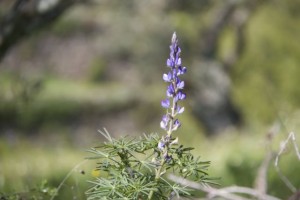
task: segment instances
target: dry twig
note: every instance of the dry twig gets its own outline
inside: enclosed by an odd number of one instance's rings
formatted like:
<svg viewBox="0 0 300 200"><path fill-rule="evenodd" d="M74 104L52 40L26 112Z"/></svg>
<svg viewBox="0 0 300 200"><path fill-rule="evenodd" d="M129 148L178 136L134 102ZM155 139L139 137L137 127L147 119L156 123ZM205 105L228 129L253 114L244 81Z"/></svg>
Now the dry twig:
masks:
<svg viewBox="0 0 300 200"><path fill-rule="evenodd" d="M251 188L237 186L233 186L222 188L220 189L190 181L186 179L171 174L167 177L171 180L182 185L184 185L190 187L194 189L200 190L206 193L207 193L207 198L209 199L213 199L219 197L221 197L228 200L249 200L253 198L247 198L241 195L242 194L251 196L257 198L261 200L280 200L280 199L269 195L263 194L256 190Z"/></svg>
<svg viewBox="0 0 300 200"><path fill-rule="evenodd" d="M295 134L294 132L290 132L286 140L281 143L280 146L280 150L277 155L275 159L275 167L281 179L286 185L293 193L296 193L297 189L296 188L282 172L280 168L279 167L279 159L280 157L286 149L287 148L287 144L291 141L292 143L297 157L299 161L300 159L300 154L298 146L297 146Z"/></svg>

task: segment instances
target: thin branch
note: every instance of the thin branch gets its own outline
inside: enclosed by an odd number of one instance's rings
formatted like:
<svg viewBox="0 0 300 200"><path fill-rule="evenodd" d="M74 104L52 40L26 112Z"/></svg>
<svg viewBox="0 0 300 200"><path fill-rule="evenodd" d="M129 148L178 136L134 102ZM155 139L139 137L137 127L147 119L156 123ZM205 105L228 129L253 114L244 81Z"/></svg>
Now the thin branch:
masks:
<svg viewBox="0 0 300 200"><path fill-rule="evenodd" d="M224 27L228 22L228 20L234 11L236 7L236 3L233 1L224 1L224 2L218 10L216 14L215 13L215 18L211 24L213 24L209 27L204 36L202 49L202 56L207 59L215 59L218 46L219 35L220 35Z"/></svg>
<svg viewBox="0 0 300 200"><path fill-rule="evenodd" d="M267 178L268 171L270 164L274 157L274 152L272 149L272 143L274 138L278 133L280 129L280 125L276 122L270 129L267 133L266 136L265 143L266 149L266 153L265 157L258 170L258 172L255 179L255 183L254 188L262 194L266 194L267 192L268 187Z"/></svg>
<svg viewBox="0 0 300 200"><path fill-rule="evenodd" d="M282 142L280 146L280 150L277 155L275 161L275 167L281 179L292 192L294 193L298 190L296 188L282 172L279 166L279 159L280 157L286 149L287 148L287 144L291 141L292 143L297 156L298 160L300 160L300 156L299 149L297 145L295 136L294 132L290 132L286 140Z"/></svg>
<svg viewBox="0 0 300 200"><path fill-rule="evenodd" d="M46 7L41 0L15 0L13 5L9 11L0 19L0 62L8 50L20 40L38 30L39 30L55 21L67 10L75 4L81 2L85 2L88 0L65 0L51 1Z"/></svg>
<svg viewBox="0 0 300 200"><path fill-rule="evenodd" d="M261 194L266 194L268 186L267 181L267 174L269 167L270 164L272 160L273 156L273 152L268 152L264 160L259 168L255 181L255 189Z"/></svg>
<svg viewBox="0 0 300 200"><path fill-rule="evenodd" d="M255 197L261 200L281 200L277 198L269 195L262 194L258 191L254 189L245 187L236 186L232 186L219 189L209 186L205 186L201 184L176 176L172 174L171 174L167 177L171 180L182 185L184 185L194 189L198 189L208 194L207 195L208 199L212 199L216 197L221 197L228 200L249 200L252 198L247 198L237 194L236 193L244 194L245 195L249 195L253 197Z"/></svg>

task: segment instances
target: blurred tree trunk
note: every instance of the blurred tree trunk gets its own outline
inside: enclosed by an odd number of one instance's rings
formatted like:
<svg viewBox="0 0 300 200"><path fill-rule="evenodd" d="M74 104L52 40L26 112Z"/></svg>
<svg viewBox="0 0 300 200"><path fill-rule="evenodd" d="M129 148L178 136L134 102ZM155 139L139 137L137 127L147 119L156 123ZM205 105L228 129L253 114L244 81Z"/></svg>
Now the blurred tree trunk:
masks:
<svg viewBox="0 0 300 200"><path fill-rule="evenodd" d="M191 91L194 97L192 102L194 114L202 121L209 135L210 134L217 134L225 130L226 128L240 125L242 122L242 116L239 109L237 108L232 100L230 93L230 83L229 72L232 67L242 55L246 45L244 30L248 22L256 7L256 1L253 0L242 4L237 1L224 1L215 16L214 20L202 36L201 55L201 62L197 63L196 73L193 73L193 81ZM219 45L219 41L223 30L229 26L234 29L235 46L227 56L222 60L218 57Z"/></svg>
<svg viewBox="0 0 300 200"><path fill-rule="evenodd" d="M39 30L55 21L57 19L68 9L73 5L77 3L85 1L86 0L14 0L14 2L6 3L12 6L0 19L0 61L2 60L8 50L20 40L38 30Z"/></svg>

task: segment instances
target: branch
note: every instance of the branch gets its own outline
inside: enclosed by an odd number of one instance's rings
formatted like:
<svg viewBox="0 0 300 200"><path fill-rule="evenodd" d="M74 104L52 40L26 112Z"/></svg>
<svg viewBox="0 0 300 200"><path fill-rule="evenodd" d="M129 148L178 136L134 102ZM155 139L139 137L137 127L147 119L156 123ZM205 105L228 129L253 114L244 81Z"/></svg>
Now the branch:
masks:
<svg viewBox="0 0 300 200"><path fill-rule="evenodd" d="M269 166L271 162L274 157L274 153L272 149L272 143L274 138L278 133L280 129L280 127L278 123L275 123L270 129L266 135L266 144L265 144L267 152L266 153L265 157L258 170L258 172L255 179L255 184L254 188L262 194L266 194L268 186L267 179L267 177Z"/></svg>
<svg viewBox="0 0 300 200"><path fill-rule="evenodd" d="M0 61L2 60L8 50L16 43L23 38L33 33L34 31L39 30L55 21L69 8L76 3L88 1L86 0L50 0L46 1L40 0L15 0L15 2L11 8L8 12L0 21Z"/></svg>
<svg viewBox="0 0 300 200"><path fill-rule="evenodd" d="M240 195L236 194L237 193L248 195L255 197L261 200L281 200L277 198L269 195L262 194L258 191L254 189L245 187L236 186L232 186L219 189L209 186L205 186L201 184L176 176L172 174L171 174L167 177L171 180L182 185L195 189L200 190L206 193L209 200L217 197L221 197L228 200L249 200L252 198L246 198Z"/></svg>
<svg viewBox="0 0 300 200"><path fill-rule="evenodd" d="M281 171L279 167L279 159L280 157L286 149L288 143L291 141L292 143L297 157L299 161L300 159L300 154L299 149L296 142L296 138L294 132L290 132L286 140L282 142L280 146L280 150L277 155L275 161L275 167L281 179L286 185L293 193L296 193L297 189L296 188L289 180Z"/></svg>
<svg viewBox="0 0 300 200"><path fill-rule="evenodd" d="M228 20L234 11L237 4L233 1L227 1L218 11L216 14L216 17L212 23L211 27L206 31L204 38L204 42L202 48L202 54L204 58L211 59L216 59L216 52L217 54L219 35L220 35L222 31L224 26L228 23Z"/></svg>
<svg viewBox="0 0 300 200"><path fill-rule="evenodd" d="M234 48L231 53L224 58L223 63L225 70L229 71L241 56L243 54L247 44L245 34L246 28L251 18L254 14L259 4L259 1L255 0L249 0L251 1L247 1L240 6L235 9L231 16L232 24L234 31L235 40L235 44Z"/></svg>

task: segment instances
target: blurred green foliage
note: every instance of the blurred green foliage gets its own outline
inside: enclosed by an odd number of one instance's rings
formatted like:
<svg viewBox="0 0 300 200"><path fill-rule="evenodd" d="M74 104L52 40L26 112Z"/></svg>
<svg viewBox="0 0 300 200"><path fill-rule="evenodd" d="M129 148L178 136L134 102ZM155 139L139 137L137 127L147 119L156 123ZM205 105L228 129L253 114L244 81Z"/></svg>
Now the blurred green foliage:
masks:
<svg viewBox="0 0 300 200"><path fill-rule="evenodd" d="M248 47L245 53L233 71L233 75L234 87L233 91L237 102L239 101L245 114L249 121L257 120L264 123L271 123L278 118L278 113L283 111L288 113L297 110L300 104L299 91L297 87L298 83L297 75L300 73L300 68L298 67L300 60L299 39L296 35L299 35L300 29L296 24L300 22L300 18L296 17L279 5L274 4L262 7L258 13L253 18L248 28L247 38Z"/></svg>
<svg viewBox="0 0 300 200"><path fill-rule="evenodd" d="M99 58L97 58L91 63L90 70L88 77L88 80L92 82L101 82L107 79L105 75L106 67L107 66L106 62Z"/></svg>

